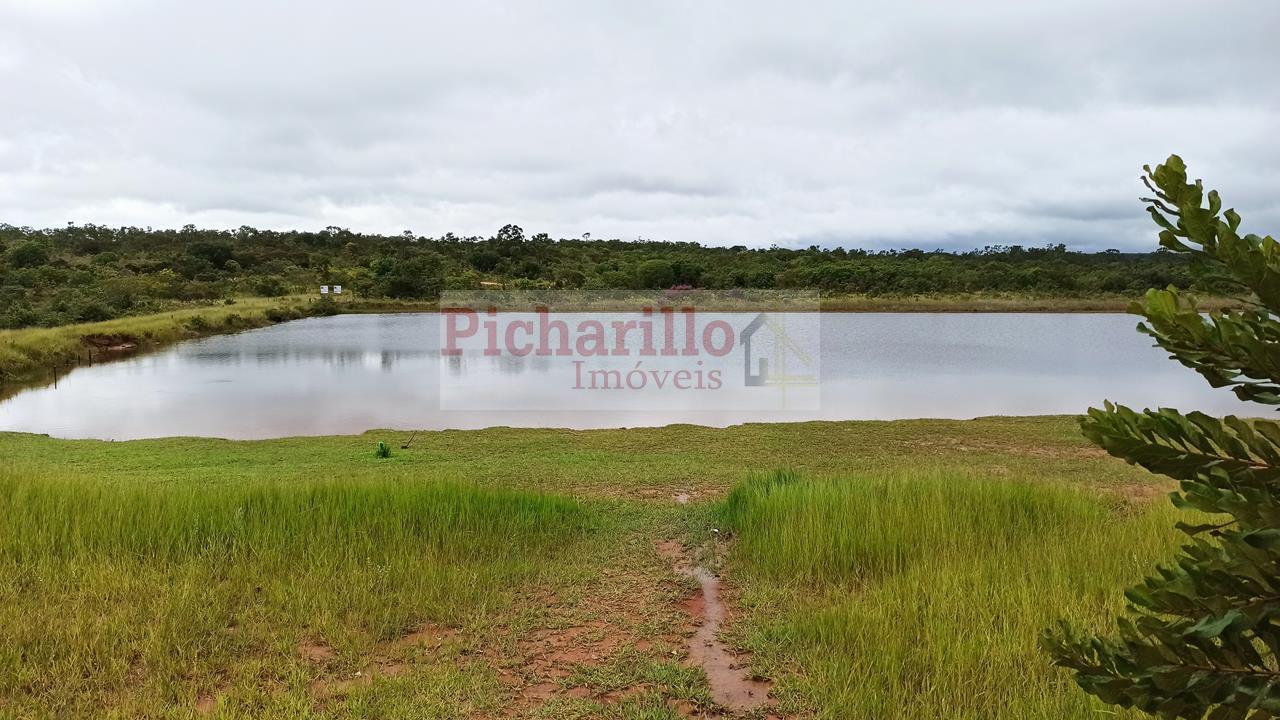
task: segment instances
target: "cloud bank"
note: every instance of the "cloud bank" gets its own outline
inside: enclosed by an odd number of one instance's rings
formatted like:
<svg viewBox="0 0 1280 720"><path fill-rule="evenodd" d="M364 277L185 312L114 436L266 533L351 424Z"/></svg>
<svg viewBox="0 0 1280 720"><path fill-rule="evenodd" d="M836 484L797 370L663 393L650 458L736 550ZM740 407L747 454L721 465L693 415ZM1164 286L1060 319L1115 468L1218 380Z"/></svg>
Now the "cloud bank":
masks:
<svg viewBox="0 0 1280 720"><path fill-rule="evenodd" d="M1245 216L1246 230L1280 232L1280 95L1273 91L1280 60L1274 41L1280 6L1251 0L1218 2L911 3L615 2L253 2L185 3L138 0L9 0L0 11L0 222L38 226L85 223L318 229L332 224L370 232L489 235L507 221L550 235L639 238L724 245L967 248L991 244L1064 243L1078 249L1150 250L1155 235L1138 202L1140 166L1177 152Z"/></svg>

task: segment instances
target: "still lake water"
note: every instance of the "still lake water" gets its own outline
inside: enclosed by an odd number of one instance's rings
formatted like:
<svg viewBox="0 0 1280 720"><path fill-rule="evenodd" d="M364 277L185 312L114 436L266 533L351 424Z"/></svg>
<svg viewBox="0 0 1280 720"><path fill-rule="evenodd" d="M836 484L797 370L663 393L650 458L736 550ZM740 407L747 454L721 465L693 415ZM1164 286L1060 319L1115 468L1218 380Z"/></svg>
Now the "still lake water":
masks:
<svg viewBox="0 0 1280 720"><path fill-rule="evenodd" d="M522 402L546 390L556 369L544 358L473 358L464 363L441 357L441 323L435 314L351 315L307 319L252 331L198 340L126 360L77 369L50 386L24 391L0 403L0 431L38 432L66 438L126 439L174 436L249 438L356 433L375 428L460 429L500 426L595 428L689 423L718 426L749 422L1053 414L1079 413L1108 399L1138 408L1164 406L1222 414L1265 415L1265 408L1240 402L1229 391L1212 389L1194 372L1174 362L1135 329L1136 317L1119 314L885 314L829 313L812 319L820 329L820 372L816 402L788 410L746 408L706 401L696 392L630 409L581 408L566 400L558 408ZM442 380L447 388L451 378L470 388L486 389L509 404L479 403L475 409L442 409Z"/></svg>

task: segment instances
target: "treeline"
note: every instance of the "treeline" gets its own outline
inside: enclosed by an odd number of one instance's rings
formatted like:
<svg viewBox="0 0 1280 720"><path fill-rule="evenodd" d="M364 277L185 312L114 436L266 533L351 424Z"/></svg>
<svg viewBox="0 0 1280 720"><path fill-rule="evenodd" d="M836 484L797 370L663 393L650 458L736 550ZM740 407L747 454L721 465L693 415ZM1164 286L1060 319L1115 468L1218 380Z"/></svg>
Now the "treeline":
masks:
<svg viewBox="0 0 1280 720"><path fill-rule="evenodd" d="M51 326L163 310L179 305L242 296L276 296L314 290L320 284L342 284L359 296L404 299L433 299L445 288L472 288L489 281L522 288L640 289L685 286L700 288L805 288L833 295L892 296L989 293L1082 297L1136 293L1151 287L1190 285L1186 260L1169 253L1078 253L1059 245L1043 247L1000 246L960 253L916 250L870 252L857 249L706 247L697 244L584 239L553 239L542 233L527 237L521 228L508 224L491 237L372 235L331 227L319 232L273 231L245 227L230 231L196 229L164 230L89 225L40 230L0 224L0 327Z"/></svg>

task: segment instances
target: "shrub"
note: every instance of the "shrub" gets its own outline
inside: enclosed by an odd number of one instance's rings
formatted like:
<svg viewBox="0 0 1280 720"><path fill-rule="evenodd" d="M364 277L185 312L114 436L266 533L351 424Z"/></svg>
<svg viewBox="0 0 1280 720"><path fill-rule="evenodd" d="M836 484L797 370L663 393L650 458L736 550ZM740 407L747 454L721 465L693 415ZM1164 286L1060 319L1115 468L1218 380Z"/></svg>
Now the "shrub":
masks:
<svg viewBox="0 0 1280 720"><path fill-rule="evenodd" d="M266 297L279 297L287 294L287 289L281 281L277 278L272 277L264 279L255 286L255 291L258 295Z"/></svg>
<svg viewBox="0 0 1280 720"><path fill-rule="evenodd" d="M337 314L339 310L336 302L331 297L323 297L310 305L308 309L308 314L314 316L331 316Z"/></svg>
<svg viewBox="0 0 1280 720"><path fill-rule="evenodd" d="M264 314L267 319L275 323L284 322L297 319L303 315L295 308L286 306L287 307L275 307L267 309Z"/></svg>

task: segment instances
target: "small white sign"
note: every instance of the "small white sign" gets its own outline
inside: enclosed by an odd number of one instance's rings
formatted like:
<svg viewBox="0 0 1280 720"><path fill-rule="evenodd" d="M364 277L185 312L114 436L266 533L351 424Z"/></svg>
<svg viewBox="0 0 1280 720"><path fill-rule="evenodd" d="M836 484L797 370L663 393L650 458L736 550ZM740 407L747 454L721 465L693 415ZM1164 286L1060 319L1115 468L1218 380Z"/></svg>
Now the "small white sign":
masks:
<svg viewBox="0 0 1280 720"><path fill-rule="evenodd" d="M325 285L321 285L323 286L320 286L320 292L322 295L330 293L329 292L329 286Z"/></svg>
<svg viewBox="0 0 1280 720"><path fill-rule="evenodd" d="M342 292L342 286L340 285L334 285L333 288L333 293L336 294L341 294Z"/></svg>

